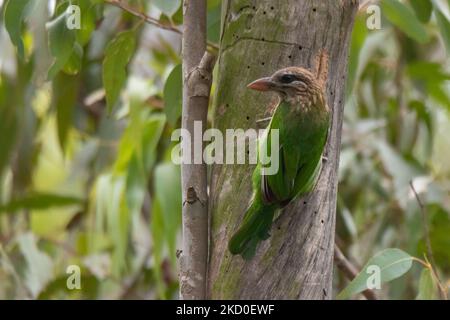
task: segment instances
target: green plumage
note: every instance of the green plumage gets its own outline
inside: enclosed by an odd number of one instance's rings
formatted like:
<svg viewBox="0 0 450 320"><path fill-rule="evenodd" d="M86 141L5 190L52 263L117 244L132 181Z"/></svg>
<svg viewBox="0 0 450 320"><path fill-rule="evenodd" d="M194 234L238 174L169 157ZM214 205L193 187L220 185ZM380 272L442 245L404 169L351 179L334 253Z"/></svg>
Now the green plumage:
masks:
<svg viewBox="0 0 450 320"><path fill-rule="evenodd" d="M260 141L258 153L270 152L271 130L279 129L279 159L280 163L278 172L273 175L261 175L261 163L258 164L253 174L253 198L240 228L233 236L229 243L229 249L232 254L240 254L245 260L253 257L259 242L270 237L269 233L276 210L282 208L295 198L303 196L313 189L321 169L322 159L322 154L326 141L330 120L329 112L323 98L316 96L313 101L305 100L296 100L295 104L283 101L278 105L265 134ZM267 143L268 149L262 149Z"/></svg>

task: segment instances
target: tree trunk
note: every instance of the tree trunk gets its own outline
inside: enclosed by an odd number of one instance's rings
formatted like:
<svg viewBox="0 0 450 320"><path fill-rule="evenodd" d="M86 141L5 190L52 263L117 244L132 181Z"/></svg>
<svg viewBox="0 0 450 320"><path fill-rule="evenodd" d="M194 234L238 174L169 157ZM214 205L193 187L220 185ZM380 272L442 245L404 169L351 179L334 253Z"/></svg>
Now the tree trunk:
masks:
<svg viewBox="0 0 450 320"><path fill-rule="evenodd" d="M270 116L275 99L275 95L252 92L245 87L248 83L262 76L268 76L280 68L290 66L303 66L317 72L324 85L329 106L333 110L332 125L324 155L326 159L315 191L304 198L298 199L285 208L273 224L270 238L259 245L256 256L246 263L240 256L231 256L227 247L229 239L241 223L251 197L251 177L254 165L214 165L211 170L210 195L211 236L208 281L208 297L214 299L331 299L331 294L337 180L343 111L348 49L354 18L358 5L357 0L282 0L276 1L224 0L222 11L222 29L217 91L215 101L214 126L223 132L230 128L258 128L257 120Z"/></svg>
<svg viewBox="0 0 450 320"><path fill-rule="evenodd" d="M204 299L206 288L205 282L207 270L208 242L207 182L207 165L202 161L195 163L197 149L191 148L182 148L188 151L183 152L183 159L189 157L191 161L183 161L181 168L181 175L183 199L182 218L183 247L180 257L180 298L185 300ZM182 53L183 57L183 95L182 128L189 132L190 137L184 137L182 144L189 142L191 146L195 146L194 122L202 123L202 134L206 125L209 97L210 81L203 76L203 82L200 76L200 64L206 51L206 0L183 0L183 11L184 23ZM207 68L208 63L205 59L203 69ZM197 89L200 87L207 88L202 90Z"/></svg>

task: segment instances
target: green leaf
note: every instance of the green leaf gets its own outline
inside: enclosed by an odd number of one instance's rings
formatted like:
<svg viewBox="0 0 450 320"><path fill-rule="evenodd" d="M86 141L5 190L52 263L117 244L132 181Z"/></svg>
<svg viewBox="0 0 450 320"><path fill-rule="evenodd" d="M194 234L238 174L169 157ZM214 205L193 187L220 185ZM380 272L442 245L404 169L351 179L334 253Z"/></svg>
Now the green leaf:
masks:
<svg viewBox="0 0 450 320"><path fill-rule="evenodd" d="M450 53L450 23L446 16L438 9L436 9L435 12L436 17L438 26L440 30L441 35L443 39L447 49L447 52Z"/></svg>
<svg viewBox="0 0 450 320"><path fill-rule="evenodd" d="M75 44L75 31L68 28L66 23L67 13L65 10L64 12L52 21L47 23L46 27L48 31L49 43L49 48L51 53L55 60L53 64L50 68L48 72L48 79L52 79L59 71L63 69L66 64L70 59L74 50Z"/></svg>
<svg viewBox="0 0 450 320"><path fill-rule="evenodd" d="M219 1L208 1L207 27L207 36L209 41L216 43L218 43L220 39L221 23L221 2Z"/></svg>
<svg viewBox="0 0 450 320"><path fill-rule="evenodd" d="M88 43L94 30L96 29L97 13L97 9L100 2L98 0L94 1L90 0L79 0L75 3L80 7L81 15L81 29L77 30L76 36L77 42L84 46Z"/></svg>
<svg viewBox="0 0 450 320"><path fill-rule="evenodd" d="M63 68L63 70L66 74L71 75L76 75L80 71L82 66L83 52L83 48L77 43L75 43L73 49L72 53Z"/></svg>
<svg viewBox="0 0 450 320"><path fill-rule="evenodd" d="M429 39L429 35L427 34L426 30L414 13L411 9L403 4L397 0L382 0L382 9L385 15L388 20L402 31L408 36L414 40L422 44L426 43Z"/></svg>
<svg viewBox="0 0 450 320"><path fill-rule="evenodd" d="M181 177L180 168L171 163L159 164L155 169L154 178L154 190L162 210L165 235L168 245L170 257L174 259L175 257L177 233L181 223L181 210L182 206L181 189Z"/></svg>
<svg viewBox="0 0 450 320"><path fill-rule="evenodd" d="M14 89L12 83L7 79L0 76L0 119L2 119L2 123L0 126L0 176L3 172L3 171L8 165L15 146L19 130L19 122L18 109L15 103L15 97L12 93Z"/></svg>
<svg viewBox="0 0 450 320"><path fill-rule="evenodd" d="M31 0L9 0L5 5L4 17L5 23L5 27L9 34L11 40L14 45L17 49L18 54L20 59L24 60L24 45L22 39L22 29L24 21L27 15L27 10Z"/></svg>
<svg viewBox="0 0 450 320"><path fill-rule="evenodd" d="M413 8L415 12L416 15L421 22L426 23L430 20L431 15L433 7L432 2L429 0L414 0L409 2Z"/></svg>
<svg viewBox="0 0 450 320"><path fill-rule="evenodd" d="M165 163L156 167L153 185L155 192L152 209L152 214L150 226L154 247L155 271L156 275L158 292L161 298L165 298L164 282L162 281L160 266L163 260L164 249L167 247L172 263L175 263L176 257L176 241L178 232L181 222L181 180L179 168L171 163Z"/></svg>
<svg viewBox="0 0 450 320"><path fill-rule="evenodd" d="M129 30L120 33L109 43L106 49L103 65L103 84L105 89L108 113L112 112L114 106L117 102L122 88L126 81L127 75L126 68L134 52L136 43L135 40L135 34L134 30Z"/></svg>
<svg viewBox="0 0 450 320"><path fill-rule="evenodd" d="M180 7L181 3L181 0L153 0L152 3L160 10L166 15L170 17L175 14Z"/></svg>
<svg viewBox="0 0 450 320"><path fill-rule="evenodd" d="M164 110L167 117L167 121L173 126L175 126L182 113L182 65L180 64L174 67L166 81L164 88L164 101L165 103Z"/></svg>
<svg viewBox="0 0 450 320"><path fill-rule="evenodd" d="M382 251L373 256L366 264L359 274L355 277L345 289L338 294L337 299L347 299L354 295L367 289L368 279L377 275L374 273L368 272L368 268L374 266L379 267L380 283L385 283L393 280L403 275L411 268L413 259L410 255L399 249L391 248Z"/></svg>
<svg viewBox="0 0 450 320"><path fill-rule="evenodd" d="M450 75L443 70L443 66L441 64L437 63L422 61L418 61L413 63L412 63L407 66L407 72L410 77L414 79L423 81L436 83L450 80Z"/></svg>
<svg viewBox="0 0 450 320"><path fill-rule="evenodd" d="M73 115L77 100L79 84L79 77L70 76L64 73L59 73L54 79L52 85L53 85L52 94L52 107L56 110L58 131L58 137L62 150L65 150L65 146L68 133L72 123Z"/></svg>
<svg viewBox="0 0 450 320"><path fill-rule="evenodd" d="M7 212L15 212L19 210L25 209L32 210L38 210L47 209L53 207L61 207L75 205L80 205L84 202L82 199L70 196L66 196L54 194L46 193L32 193L22 198L15 199L7 203L0 206L0 213Z"/></svg>
<svg viewBox="0 0 450 320"><path fill-rule="evenodd" d="M421 273L420 279L419 282L419 291L418 295L416 299L419 300L433 300L437 299L437 285L436 285L433 277L432 276L430 269L426 268L424 268Z"/></svg>

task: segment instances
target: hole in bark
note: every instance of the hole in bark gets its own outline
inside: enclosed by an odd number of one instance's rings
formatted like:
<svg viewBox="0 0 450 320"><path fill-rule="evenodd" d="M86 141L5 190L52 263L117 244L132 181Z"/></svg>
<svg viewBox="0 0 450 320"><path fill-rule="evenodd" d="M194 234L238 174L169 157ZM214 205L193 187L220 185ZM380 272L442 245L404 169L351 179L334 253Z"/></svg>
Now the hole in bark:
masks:
<svg viewBox="0 0 450 320"><path fill-rule="evenodd" d="M314 210L314 214L317 214L319 212L315 211Z"/></svg>
<svg viewBox="0 0 450 320"><path fill-rule="evenodd" d="M225 106L228 108L229 106L228 102Z"/></svg>
<svg viewBox="0 0 450 320"><path fill-rule="evenodd" d="M316 12L316 8L313 8L313 12Z"/></svg>
<svg viewBox="0 0 450 320"><path fill-rule="evenodd" d="M263 14L266 15L266 11L263 11Z"/></svg>
<svg viewBox="0 0 450 320"><path fill-rule="evenodd" d="M250 66L247 66L247 69L250 69Z"/></svg>
<svg viewBox="0 0 450 320"><path fill-rule="evenodd" d="M300 51L301 50L304 48L301 46L298 47Z"/></svg>
<svg viewBox="0 0 450 320"><path fill-rule="evenodd" d="M324 224L324 220L322 218L321 223Z"/></svg>
<svg viewBox="0 0 450 320"><path fill-rule="evenodd" d="M248 116L245 118L248 120L251 118Z"/></svg>
<svg viewBox="0 0 450 320"><path fill-rule="evenodd" d="M255 10L256 10L256 6L253 6L252 9Z"/></svg>
<svg viewBox="0 0 450 320"><path fill-rule="evenodd" d="M265 64L265 62L260 63L264 66Z"/></svg>
<svg viewBox="0 0 450 320"><path fill-rule="evenodd" d="M323 289L323 293L326 298L327 294L327 293L325 289Z"/></svg>
<svg viewBox="0 0 450 320"><path fill-rule="evenodd" d="M272 6L269 8L272 10L274 10L274 7Z"/></svg>
<svg viewBox="0 0 450 320"><path fill-rule="evenodd" d="M288 58L291 59L292 59L292 55L289 55Z"/></svg>
<svg viewBox="0 0 450 320"><path fill-rule="evenodd" d="M332 92L331 90L330 95L333 95L333 91Z"/></svg>
<svg viewBox="0 0 450 320"><path fill-rule="evenodd" d="M264 42L265 40L265 38L260 38L262 39L260 40Z"/></svg>
<svg viewBox="0 0 450 320"><path fill-rule="evenodd" d="M304 201L303 204L306 205L307 203L307 201Z"/></svg>

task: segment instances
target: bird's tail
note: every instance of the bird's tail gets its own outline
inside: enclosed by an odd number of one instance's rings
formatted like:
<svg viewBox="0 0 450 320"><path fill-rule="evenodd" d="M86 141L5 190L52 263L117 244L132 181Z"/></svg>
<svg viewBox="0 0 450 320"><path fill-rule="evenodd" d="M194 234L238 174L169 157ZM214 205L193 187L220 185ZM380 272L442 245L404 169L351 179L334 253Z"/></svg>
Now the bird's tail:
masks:
<svg viewBox="0 0 450 320"><path fill-rule="evenodd" d="M257 196L253 200L251 205L247 211L242 225L239 229L233 236L229 242L229 249L232 254L239 254L246 260L251 259L255 254L257 245L261 241L265 240L270 236L269 232L271 227L275 211L277 210L277 205L273 204L269 205L265 205L261 199Z"/></svg>

